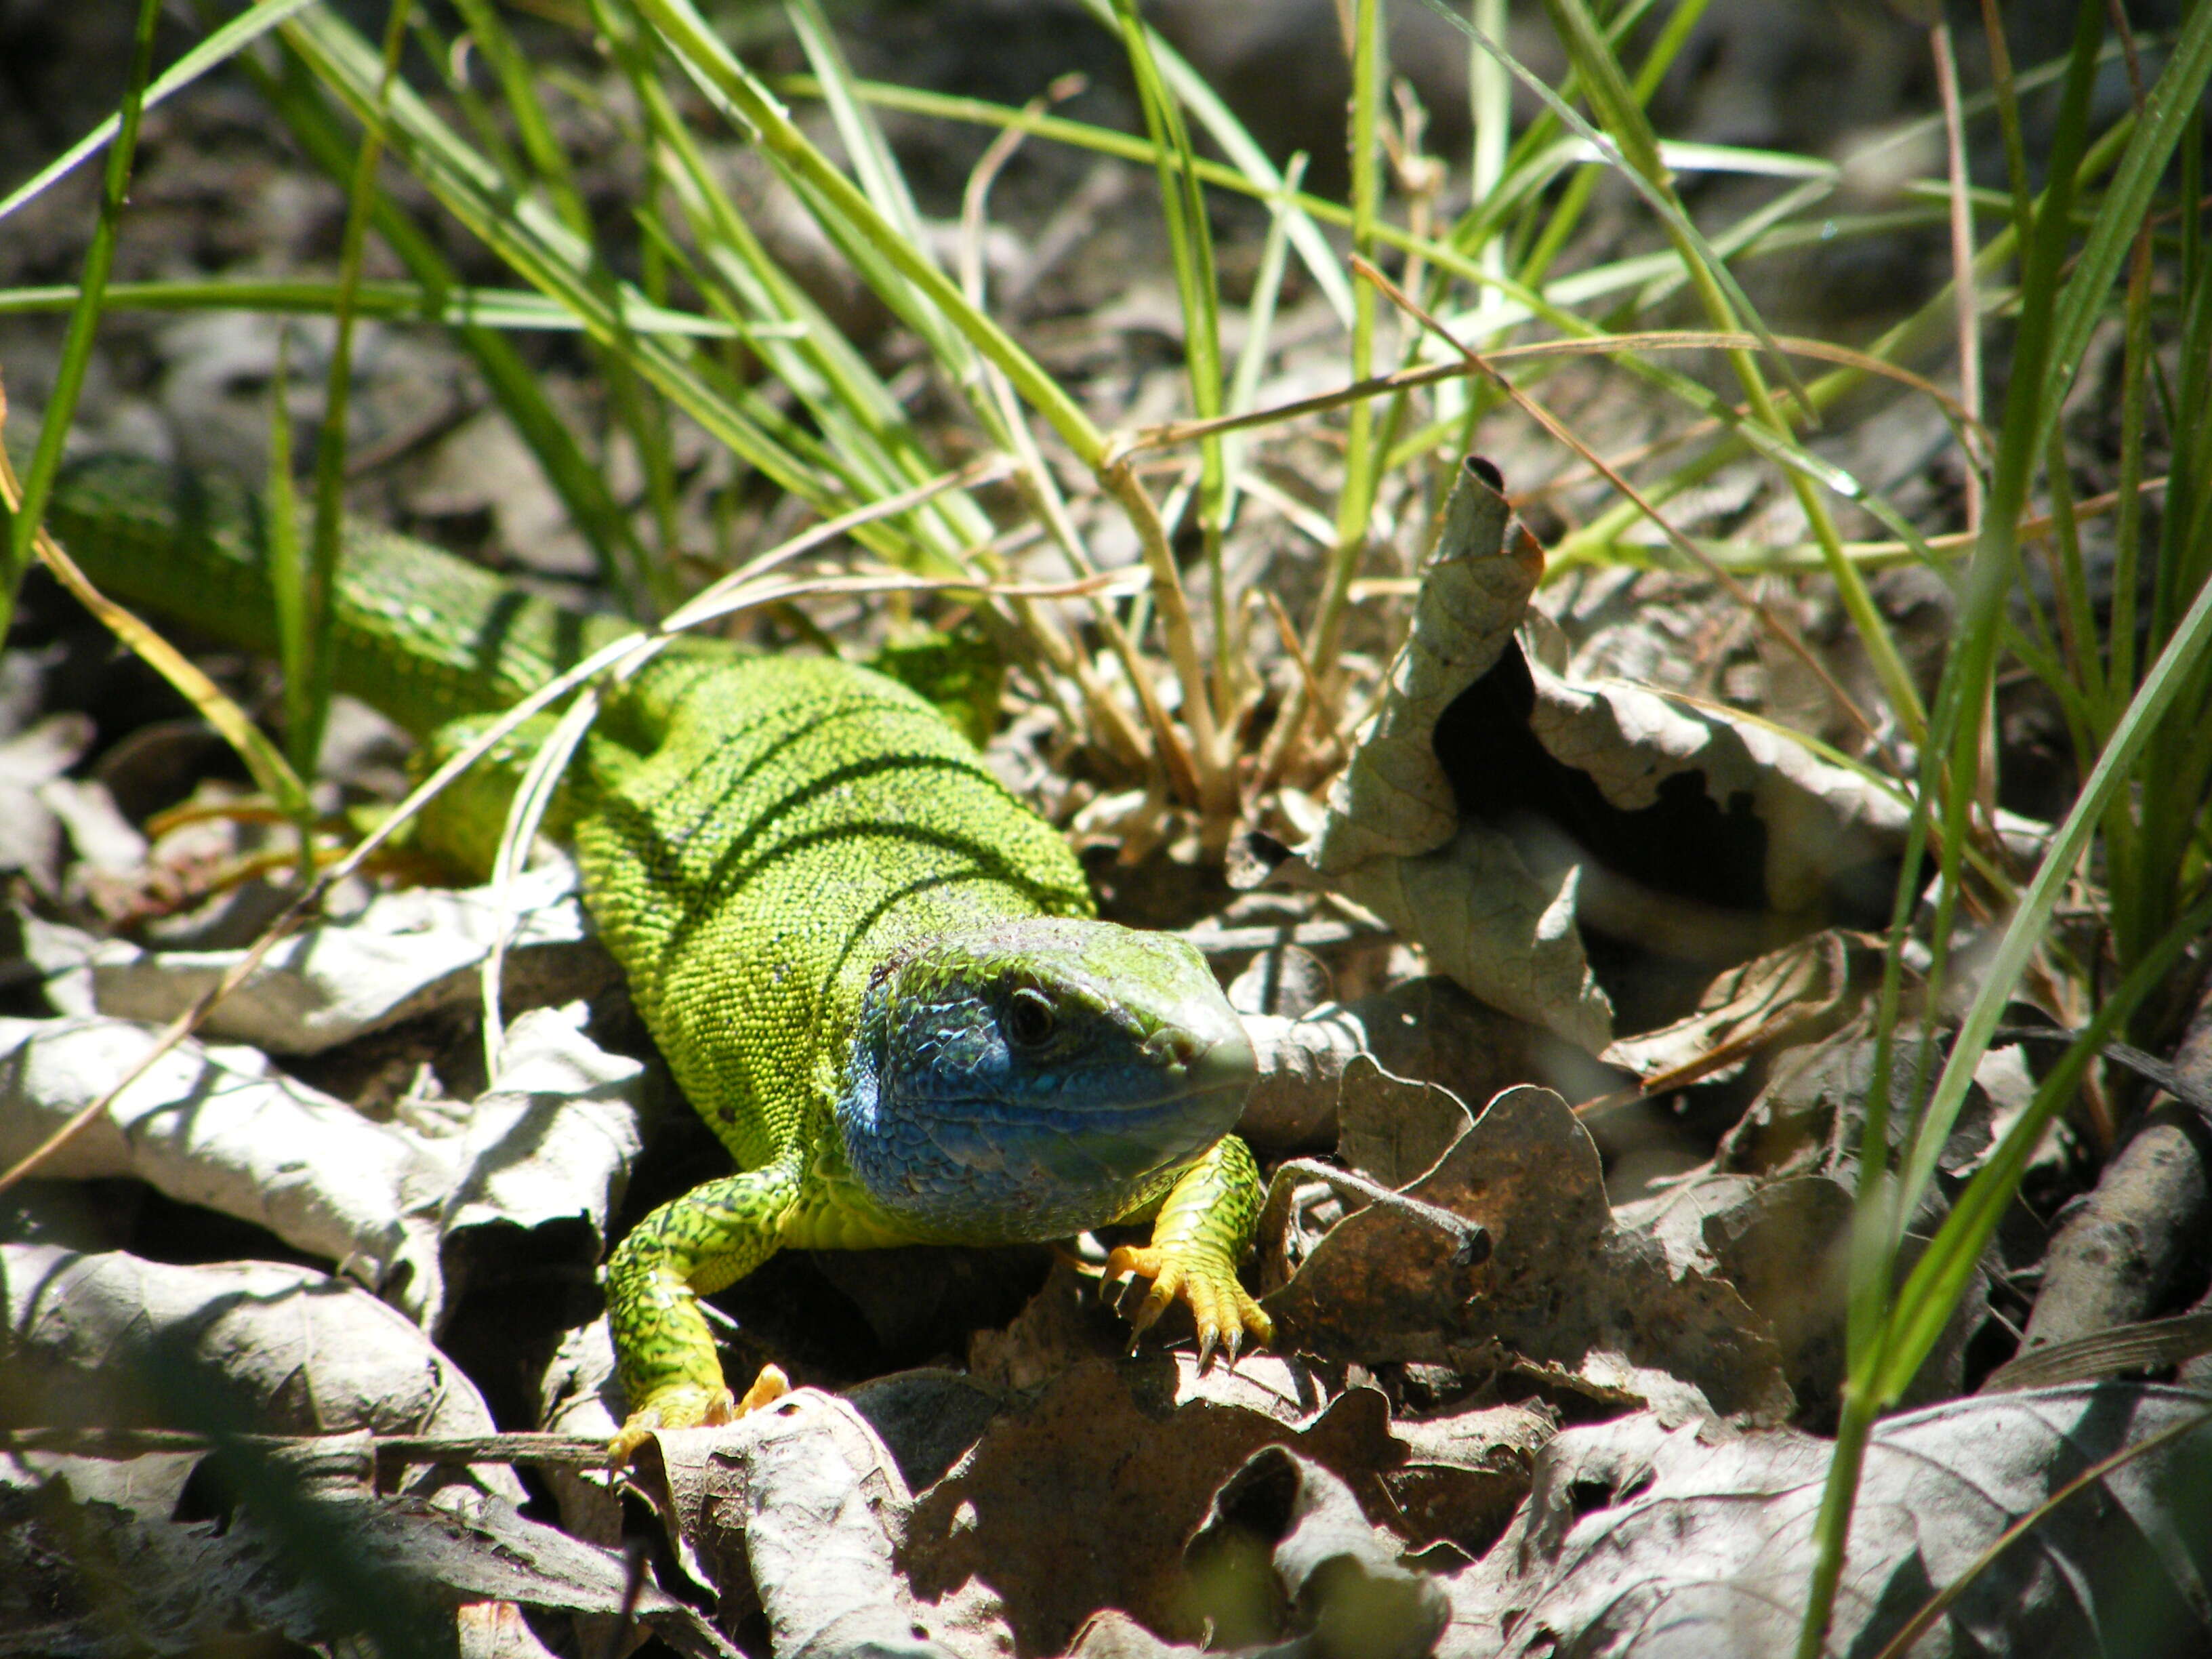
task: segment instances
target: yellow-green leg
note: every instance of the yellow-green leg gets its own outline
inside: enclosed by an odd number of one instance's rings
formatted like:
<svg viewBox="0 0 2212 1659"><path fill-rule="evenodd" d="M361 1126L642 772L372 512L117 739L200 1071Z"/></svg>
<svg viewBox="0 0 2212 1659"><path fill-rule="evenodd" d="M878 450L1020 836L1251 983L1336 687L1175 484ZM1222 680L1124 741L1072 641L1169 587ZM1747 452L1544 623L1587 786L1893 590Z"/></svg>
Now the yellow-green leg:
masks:
<svg viewBox="0 0 2212 1659"><path fill-rule="evenodd" d="M607 1273L607 1316L630 1414L611 1450L617 1462L626 1460L652 1430L727 1422L741 1407L732 1401L698 1297L717 1291L756 1269L784 1243L784 1225L799 1196L801 1172L791 1163L779 1163L707 1183L654 1210L621 1243L610 1261ZM763 1403L757 1382L741 1408Z"/></svg>
<svg viewBox="0 0 2212 1659"><path fill-rule="evenodd" d="M1230 1135L1180 1177L1160 1202L1149 1248L1118 1247L1109 1256L1103 1281L1109 1289L1130 1275L1152 1279L1151 1289L1132 1318L1133 1331L1140 1334L1178 1297L1190 1304L1197 1328L1201 1366L1220 1342L1232 1363L1247 1338L1261 1346L1273 1338L1272 1321L1243 1289L1236 1269L1253 1242L1264 1197L1255 1159L1243 1141Z"/></svg>

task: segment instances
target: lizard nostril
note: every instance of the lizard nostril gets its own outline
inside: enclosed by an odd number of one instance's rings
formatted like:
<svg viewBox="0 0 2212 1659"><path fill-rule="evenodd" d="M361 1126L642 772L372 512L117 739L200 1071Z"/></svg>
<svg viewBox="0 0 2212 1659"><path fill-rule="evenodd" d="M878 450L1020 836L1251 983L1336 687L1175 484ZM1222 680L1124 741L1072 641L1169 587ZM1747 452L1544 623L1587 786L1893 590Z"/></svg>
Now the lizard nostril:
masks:
<svg viewBox="0 0 2212 1659"><path fill-rule="evenodd" d="M1177 1067L1187 1070L1195 1064L1200 1056L1200 1046L1190 1037L1176 1037L1168 1045L1170 1056Z"/></svg>

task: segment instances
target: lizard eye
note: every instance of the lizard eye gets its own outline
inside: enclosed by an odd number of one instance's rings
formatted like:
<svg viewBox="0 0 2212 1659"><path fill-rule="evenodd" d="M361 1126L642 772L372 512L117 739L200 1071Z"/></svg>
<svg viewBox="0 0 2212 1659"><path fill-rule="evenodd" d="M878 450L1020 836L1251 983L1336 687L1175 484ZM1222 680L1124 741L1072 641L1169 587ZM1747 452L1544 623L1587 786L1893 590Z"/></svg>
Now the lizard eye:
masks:
<svg viewBox="0 0 2212 1659"><path fill-rule="evenodd" d="M1024 988L1016 991L1009 1000L1003 1024L1010 1042L1019 1048L1036 1048L1050 1040L1057 1024L1057 1012L1050 998L1038 989Z"/></svg>

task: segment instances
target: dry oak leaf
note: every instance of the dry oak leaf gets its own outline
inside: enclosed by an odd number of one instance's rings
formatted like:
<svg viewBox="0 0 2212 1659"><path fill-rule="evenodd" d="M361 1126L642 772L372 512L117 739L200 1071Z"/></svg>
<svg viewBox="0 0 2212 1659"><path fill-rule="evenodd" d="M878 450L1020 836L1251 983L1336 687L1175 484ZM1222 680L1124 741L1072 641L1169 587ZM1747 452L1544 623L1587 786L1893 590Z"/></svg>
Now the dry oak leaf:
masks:
<svg viewBox="0 0 2212 1659"><path fill-rule="evenodd" d="M1707 1411L1758 1423L1785 1420L1794 1406L1767 1326L1720 1277L1673 1261L1651 1236L1617 1227L1607 1202L1596 1149L1563 1099L1548 1090L1524 1085L1503 1091L1476 1117L1462 1120L1432 1164L1401 1190L1483 1225L1493 1247L1486 1261L1455 1266L1454 1241L1435 1226L1379 1204L1359 1208L1336 1224L1263 1304L1302 1348L1334 1358L1370 1363L1403 1361L1479 1370L1487 1352L1694 1415ZM1364 1059L1346 1070L1346 1095L1382 1083L1433 1100L1446 1091L1389 1079Z"/></svg>

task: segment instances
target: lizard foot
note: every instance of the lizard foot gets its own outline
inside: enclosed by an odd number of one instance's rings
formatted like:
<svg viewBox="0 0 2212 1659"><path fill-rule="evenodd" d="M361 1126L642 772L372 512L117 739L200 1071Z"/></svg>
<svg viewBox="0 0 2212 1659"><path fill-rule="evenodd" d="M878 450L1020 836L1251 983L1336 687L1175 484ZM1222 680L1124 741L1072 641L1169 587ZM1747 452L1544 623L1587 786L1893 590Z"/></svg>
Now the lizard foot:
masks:
<svg viewBox="0 0 2212 1659"><path fill-rule="evenodd" d="M708 1389L691 1384L676 1384L649 1396L629 1416L608 1448L610 1462L616 1468L624 1466L655 1430L719 1426L775 1401L790 1392L789 1380L778 1366L764 1365L744 1396L733 1402L727 1388Z"/></svg>
<svg viewBox="0 0 2212 1659"><path fill-rule="evenodd" d="M1147 1278L1152 1285L1132 1316L1132 1351L1139 1337L1177 1298L1190 1305L1198 1333L1200 1369L1206 1368L1218 1344L1224 1349L1231 1367L1248 1336L1255 1346L1266 1346L1274 1334L1271 1318L1244 1290L1230 1260L1221 1252L1186 1246L1118 1247L1109 1254L1101 1288L1109 1295L1124 1279Z"/></svg>

